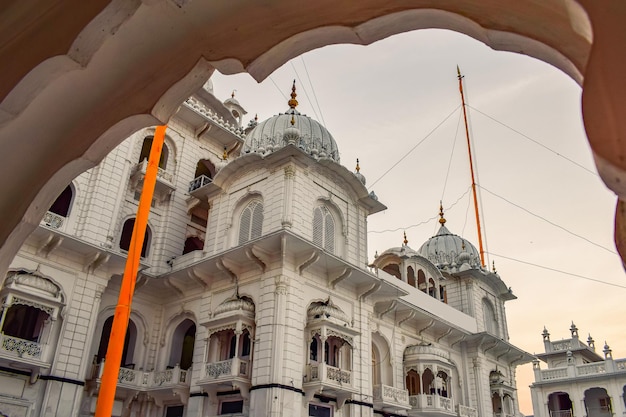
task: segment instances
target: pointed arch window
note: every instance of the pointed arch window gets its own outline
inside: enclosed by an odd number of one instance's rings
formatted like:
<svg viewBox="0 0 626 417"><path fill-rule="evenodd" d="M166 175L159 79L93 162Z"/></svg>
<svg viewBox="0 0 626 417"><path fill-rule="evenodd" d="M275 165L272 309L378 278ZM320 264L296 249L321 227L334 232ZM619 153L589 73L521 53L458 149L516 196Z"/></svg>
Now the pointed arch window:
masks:
<svg viewBox="0 0 626 417"><path fill-rule="evenodd" d="M130 247L135 220L134 218L125 221L122 230L119 246L122 250L128 251ZM149 226L147 226L145 231L143 244L141 253L141 257L145 258L149 251L151 236L151 230Z"/></svg>
<svg viewBox="0 0 626 417"><path fill-rule="evenodd" d="M319 206L314 209L313 224L313 243L318 246L319 246L332 253L335 251L335 222L332 215L326 206Z"/></svg>
<svg viewBox="0 0 626 417"><path fill-rule="evenodd" d="M139 162L140 163L150 158L149 157L153 141L153 137L149 136L144 139L140 153ZM163 143L161 154L158 167L164 170L166 169L169 155L169 150L166 144Z"/></svg>
<svg viewBox="0 0 626 417"><path fill-rule="evenodd" d="M264 216L263 211L263 204L259 201L253 201L241 212L238 244L242 244L261 236Z"/></svg>

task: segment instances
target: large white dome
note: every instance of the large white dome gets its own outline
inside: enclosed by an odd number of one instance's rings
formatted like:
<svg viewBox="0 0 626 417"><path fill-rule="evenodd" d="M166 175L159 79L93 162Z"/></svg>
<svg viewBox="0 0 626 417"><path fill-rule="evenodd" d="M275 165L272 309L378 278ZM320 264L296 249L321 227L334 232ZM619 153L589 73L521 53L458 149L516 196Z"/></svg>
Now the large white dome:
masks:
<svg viewBox="0 0 626 417"><path fill-rule="evenodd" d="M264 155L280 149L288 144L292 144L315 158L328 158L340 163L338 147L330 132L320 123L296 110L297 103L294 83L289 103L290 108L284 113L279 114L257 124L247 135L242 149L242 153L256 152Z"/></svg>
<svg viewBox="0 0 626 417"><path fill-rule="evenodd" d="M479 252L472 243L461 237L450 232L445 226L445 220L441 213L440 228L437 234L425 242L418 251L418 254L428 259L439 268L456 267L460 267L465 264L472 268L479 268L481 264Z"/></svg>

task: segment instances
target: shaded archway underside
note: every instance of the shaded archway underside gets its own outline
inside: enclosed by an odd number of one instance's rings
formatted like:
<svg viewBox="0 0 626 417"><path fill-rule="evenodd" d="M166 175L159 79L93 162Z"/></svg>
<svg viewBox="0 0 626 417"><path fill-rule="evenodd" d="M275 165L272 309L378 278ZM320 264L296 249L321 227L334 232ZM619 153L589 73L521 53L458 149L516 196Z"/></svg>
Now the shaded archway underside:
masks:
<svg viewBox="0 0 626 417"><path fill-rule="evenodd" d="M321 46L340 43L368 44L400 32L425 28L446 28L471 36L495 49L524 53L554 65L583 85L583 116L596 163L605 183L621 197L626 197L626 125L620 116L626 108L625 54L622 47L626 42L626 3L620 0L597 2L589 0L418 0L340 2L325 0L310 2L241 0L236 2L213 2L190 0L68 0L62 1L10 0L0 13L1 62L0 73L0 140L5 149L0 166L0 213L4 221L0 227L0 267L4 269L59 192L77 175L96 164L129 134L143 127L167 122L183 100L205 83L215 69L227 74L246 71L259 81L291 58ZM616 241L621 253L625 235L621 210L617 210Z"/></svg>

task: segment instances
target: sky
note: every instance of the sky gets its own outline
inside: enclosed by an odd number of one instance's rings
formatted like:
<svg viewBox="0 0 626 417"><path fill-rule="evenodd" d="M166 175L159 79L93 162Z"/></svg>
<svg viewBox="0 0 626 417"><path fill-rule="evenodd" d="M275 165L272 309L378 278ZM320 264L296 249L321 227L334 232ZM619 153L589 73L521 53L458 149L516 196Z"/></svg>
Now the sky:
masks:
<svg viewBox="0 0 626 417"><path fill-rule="evenodd" d="M613 242L613 226L616 197L598 177L583 127L580 105L581 88L575 81L551 65L520 54L496 51L467 36L445 30L421 30L390 37L368 46L334 45L311 51L285 64L260 84L247 74L225 76L216 72L212 78L216 97L226 99L235 89L235 97L247 111L245 124L257 114L260 121L286 110L292 82L296 79L300 111L324 123L337 142L342 164L353 170L358 157L369 187L389 209L368 218L368 258L391 247L400 246L406 230L409 246L416 250L437 231L439 202L443 203L448 229L479 246L470 191L471 182L456 70L457 64L463 73L487 259L518 298L506 304L510 342L531 353L544 352L541 333L545 325L554 340L569 338L572 320L585 341L590 332L600 353L605 341L611 346L615 358L626 357L623 319L626 315L626 276ZM520 408L525 415L533 414L529 386L533 381L531 364L518 367L517 379Z"/></svg>

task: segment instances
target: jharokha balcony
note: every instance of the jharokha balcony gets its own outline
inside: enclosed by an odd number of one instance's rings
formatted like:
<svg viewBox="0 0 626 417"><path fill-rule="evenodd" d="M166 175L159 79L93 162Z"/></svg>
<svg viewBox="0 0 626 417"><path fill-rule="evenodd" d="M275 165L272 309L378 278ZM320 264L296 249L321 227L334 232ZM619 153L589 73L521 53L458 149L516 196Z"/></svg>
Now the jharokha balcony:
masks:
<svg viewBox="0 0 626 417"><path fill-rule="evenodd" d="M381 384L373 387L374 409L390 412L398 412L401 410L407 410L411 408L409 400L408 390Z"/></svg>

